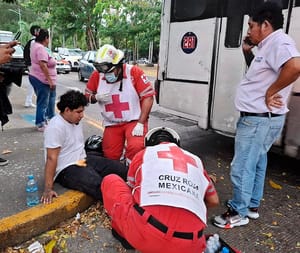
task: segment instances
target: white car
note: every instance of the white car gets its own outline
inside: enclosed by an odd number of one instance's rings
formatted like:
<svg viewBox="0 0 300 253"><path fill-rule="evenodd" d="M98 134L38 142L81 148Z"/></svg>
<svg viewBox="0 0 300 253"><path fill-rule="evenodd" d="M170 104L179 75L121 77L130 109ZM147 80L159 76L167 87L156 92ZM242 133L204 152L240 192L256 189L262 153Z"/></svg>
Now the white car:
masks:
<svg viewBox="0 0 300 253"><path fill-rule="evenodd" d="M72 71L73 70L78 71L79 67L79 61L82 57L82 54L80 49L76 49L60 48L58 51L62 58L66 60L70 63Z"/></svg>

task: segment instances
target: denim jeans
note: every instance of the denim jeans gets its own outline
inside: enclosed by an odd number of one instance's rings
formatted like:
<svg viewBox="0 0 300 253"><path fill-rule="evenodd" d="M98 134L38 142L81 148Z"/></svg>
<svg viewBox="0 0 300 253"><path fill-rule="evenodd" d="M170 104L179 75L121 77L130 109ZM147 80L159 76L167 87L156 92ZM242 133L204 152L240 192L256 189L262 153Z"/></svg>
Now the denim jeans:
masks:
<svg viewBox="0 0 300 253"><path fill-rule="evenodd" d="M235 140L235 153L231 165L231 172L230 174L233 187L233 195L232 199L228 201L229 205L242 216L246 216L248 212L248 208L259 207L263 194L264 185L267 163L267 153L273 144L280 136L285 120L285 116L284 116L270 117L272 118L249 116L239 118L237 124L237 128Z"/></svg>
<svg viewBox="0 0 300 253"><path fill-rule="evenodd" d="M37 127L41 127L45 125L47 120L50 120L55 114L55 105L56 93L56 89L50 89L49 85L42 82L38 79L30 75L29 76L29 80L34 89L35 93L37 97L36 114L36 118L35 123Z"/></svg>

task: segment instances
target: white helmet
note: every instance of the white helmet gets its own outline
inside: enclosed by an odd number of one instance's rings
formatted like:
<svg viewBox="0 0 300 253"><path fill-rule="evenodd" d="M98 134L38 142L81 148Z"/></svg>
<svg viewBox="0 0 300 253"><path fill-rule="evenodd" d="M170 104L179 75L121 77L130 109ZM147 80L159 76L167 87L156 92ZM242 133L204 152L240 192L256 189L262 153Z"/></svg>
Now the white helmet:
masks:
<svg viewBox="0 0 300 253"><path fill-rule="evenodd" d="M94 66L99 72L106 73L112 71L115 67L117 65L123 62L124 56L124 52L115 48L114 46L108 44L104 44L97 52L95 58Z"/></svg>
<svg viewBox="0 0 300 253"><path fill-rule="evenodd" d="M157 127L148 131L145 137L145 146L152 146L160 144L162 142L169 142L177 144L179 147L180 145L180 138L178 134L175 130L172 129L167 127Z"/></svg>

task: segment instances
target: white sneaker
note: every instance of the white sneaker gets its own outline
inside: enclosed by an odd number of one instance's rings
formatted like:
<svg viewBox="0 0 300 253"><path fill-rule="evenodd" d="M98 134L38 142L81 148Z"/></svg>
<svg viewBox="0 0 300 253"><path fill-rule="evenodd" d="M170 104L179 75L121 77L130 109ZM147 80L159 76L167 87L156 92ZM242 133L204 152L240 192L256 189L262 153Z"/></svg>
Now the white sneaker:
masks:
<svg viewBox="0 0 300 253"><path fill-rule="evenodd" d="M247 217L248 217L252 219L258 219L259 217L258 208L248 208L248 212Z"/></svg>
<svg viewBox="0 0 300 253"><path fill-rule="evenodd" d="M30 104L25 104L24 107L29 108L36 108L36 105L32 103Z"/></svg>
<svg viewBox="0 0 300 253"><path fill-rule="evenodd" d="M247 225L249 223L249 219L247 217L243 217L237 213L234 209L230 208L228 208L228 209L224 214L216 216L213 220L213 224L218 227L228 229L239 226Z"/></svg>

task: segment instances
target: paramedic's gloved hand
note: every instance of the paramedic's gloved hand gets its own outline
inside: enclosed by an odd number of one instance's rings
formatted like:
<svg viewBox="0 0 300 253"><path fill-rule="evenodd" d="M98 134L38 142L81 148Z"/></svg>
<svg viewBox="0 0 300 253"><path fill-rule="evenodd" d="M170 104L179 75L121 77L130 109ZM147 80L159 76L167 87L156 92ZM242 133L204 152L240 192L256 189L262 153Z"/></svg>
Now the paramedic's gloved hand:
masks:
<svg viewBox="0 0 300 253"><path fill-rule="evenodd" d="M132 135L135 136L143 136L144 128L144 124L138 122L134 128L132 132Z"/></svg>
<svg viewBox="0 0 300 253"><path fill-rule="evenodd" d="M96 94L95 97L97 101L97 102L102 103L106 103L110 101L111 101L111 95L108 93L104 93L106 94Z"/></svg>

